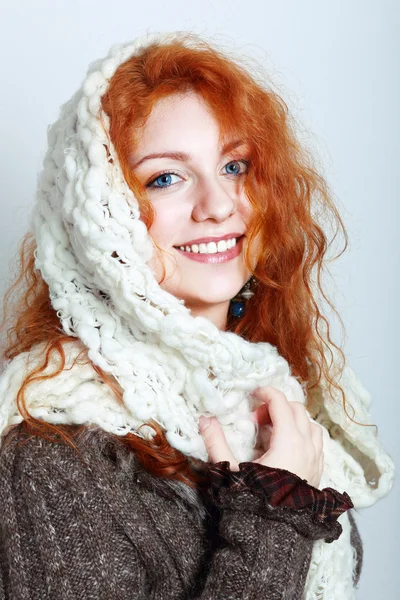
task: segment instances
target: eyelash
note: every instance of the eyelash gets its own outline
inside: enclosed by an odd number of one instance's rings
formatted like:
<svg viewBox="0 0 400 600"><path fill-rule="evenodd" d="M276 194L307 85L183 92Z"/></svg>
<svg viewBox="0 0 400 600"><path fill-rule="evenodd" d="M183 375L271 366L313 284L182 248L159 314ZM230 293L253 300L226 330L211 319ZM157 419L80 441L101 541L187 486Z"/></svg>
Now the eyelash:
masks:
<svg viewBox="0 0 400 600"><path fill-rule="evenodd" d="M176 184L173 184L162 186L157 186L153 187L153 185L157 179L164 175L168 174L180 176L177 172L170 170L165 171L161 172L154 177L149 183L147 183L145 187L158 191L168 189ZM225 164L225 166L231 163L236 162L240 162L244 163L248 167L250 164L250 160L244 159L234 159ZM246 175L247 171L242 172L235 174L234 172L226 175L232 175L236 177Z"/></svg>

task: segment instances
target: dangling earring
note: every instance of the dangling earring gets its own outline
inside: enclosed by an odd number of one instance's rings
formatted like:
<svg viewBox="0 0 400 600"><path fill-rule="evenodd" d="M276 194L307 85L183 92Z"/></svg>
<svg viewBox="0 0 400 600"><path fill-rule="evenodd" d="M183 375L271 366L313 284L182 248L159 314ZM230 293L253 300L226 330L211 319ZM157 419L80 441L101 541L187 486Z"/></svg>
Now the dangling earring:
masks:
<svg viewBox="0 0 400 600"><path fill-rule="evenodd" d="M254 296L254 292L251 287L257 282L254 276L252 276L238 293L231 301L229 309L229 314L235 317L240 318L244 316L245 312L245 301Z"/></svg>

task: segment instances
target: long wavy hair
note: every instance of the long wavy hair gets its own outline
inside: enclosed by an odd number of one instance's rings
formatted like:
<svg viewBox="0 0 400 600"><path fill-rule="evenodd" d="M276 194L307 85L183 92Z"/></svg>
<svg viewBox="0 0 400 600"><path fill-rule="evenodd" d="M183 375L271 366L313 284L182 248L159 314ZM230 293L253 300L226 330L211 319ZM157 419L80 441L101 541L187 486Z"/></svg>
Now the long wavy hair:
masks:
<svg viewBox="0 0 400 600"><path fill-rule="evenodd" d="M318 385L323 373L329 385L339 390L347 414L345 392L335 381L345 364L345 354L331 339L329 321L321 312L317 292L326 301L344 328L342 319L323 290L322 279L328 249L340 229L344 237L344 248L330 260L338 259L348 247L348 236L326 181L315 167L312 155L298 140L285 102L277 92L259 64L254 71L252 59L229 55L192 33L186 33L172 41L152 43L118 67L102 99L102 108L110 120L109 136L116 150L125 179L139 201L142 219L149 228L154 218L154 212L145 190L129 166L128 158L135 143L137 130L144 125L154 106L160 99L172 94L194 91L202 96L220 125L221 139L234 135L248 142L251 148L249 169L244 182L246 193L253 207L254 217L247 232L244 261L258 282L243 319L228 316L227 329L252 342L270 342L288 362L294 375L306 383L307 394L306 405L312 415L318 413ZM20 244L14 282L5 293L3 307L3 359L8 360L40 343L46 343L43 364L28 374L17 396L17 405L24 420L21 429L31 435L39 435L51 441L64 441L80 452L72 440L85 426L56 426L31 417L25 404L24 391L31 382L41 377L52 378L62 371L65 364L63 343L71 339L62 329L56 313L50 303L48 286L34 265L35 239L29 231ZM151 442L132 434L120 438L152 474L182 480L193 487L201 478L192 468L187 457L169 445L162 428L152 420L148 424L156 431ZM114 378L94 364L94 368L122 403L122 389ZM58 370L47 376L41 375L54 351L62 358ZM330 343L339 351L343 364L335 371ZM336 227L334 238L329 242L323 226L330 221ZM254 250L253 243L256 237L261 241Z"/></svg>

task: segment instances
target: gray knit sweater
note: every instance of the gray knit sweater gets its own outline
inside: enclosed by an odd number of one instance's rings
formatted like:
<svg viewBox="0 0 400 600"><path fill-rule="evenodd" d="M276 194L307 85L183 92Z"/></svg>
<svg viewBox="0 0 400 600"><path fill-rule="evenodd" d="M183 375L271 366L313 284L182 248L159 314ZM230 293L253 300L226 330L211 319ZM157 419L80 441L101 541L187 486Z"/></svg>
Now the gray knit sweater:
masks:
<svg viewBox="0 0 400 600"><path fill-rule="evenodd" d="M203 493L180 482L152 476L140 464L135 454L97 427L88 428L75 442L82 453L83 462L72 448L34 436L21 442L17 426L10 437L11 443L2 446L0 453L0 600L123 600L127 599L154 600L235 600L301 599L310 562L313 542L329 535L328 527L313 520L308 509L287 509L277 514L263 497L249 489L238 492L225 490L224 500L218 507L207 504ZM352 543L358 551L358 566L353 583L358 583L362 561L362 544L353 516L349 510L352 524Z"/></svg>

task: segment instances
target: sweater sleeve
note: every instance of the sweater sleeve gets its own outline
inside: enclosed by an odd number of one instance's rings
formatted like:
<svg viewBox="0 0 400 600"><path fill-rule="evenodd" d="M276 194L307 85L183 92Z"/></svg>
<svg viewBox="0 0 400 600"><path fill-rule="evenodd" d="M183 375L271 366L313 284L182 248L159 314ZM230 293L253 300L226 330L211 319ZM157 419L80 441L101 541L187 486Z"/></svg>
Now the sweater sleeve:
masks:
<svg viewBox="0 0 400 600"><path fill-rule="evenodd" d="M209 464L208 470L209 476L209 486L207 492L217 504L220 504L220 497L225 494L224 488L229 488L230 492L239 492L243 490L250 490L259 495L268 499L268 503L271 507L284 507L296 509L308 508L313 521L319 523L327 525L325 540L328 544L337 539L343 530L337 519L342 513L354 507L350 497L346 492L340 493L335 489L328 487L320 490L295 474L287 470L268 466L252 462L244 462L239 464L239 471L230 471L230 464L227 460L214 464Z"/></svg>
<svg viewBox="0 0 400 600"><path fill-rule="evenodd" d="M214 555L212 566L201 600L210 600L221 597L254 599L263 597L273 600L283 598L293 600L302 598L314 541L321 539L330 544L340 536L342 528L337 519L342 513L354 506L346 491L342 494L331 488L318 490L296 475L283 469L274 469L254 463L240 463L238 472L230 472L229 463L225 461L209 466L210 483L205 496L220 509L219 535L221 539L219 551ZM233 591L241 588L241 595L235 595Z"/></svg>
<svg viewBox="0 0 400 600"><path fill-rule="evenodd" d="M199 560L193 558L199 546L199 539L207 535L185 511L184 505L173 502L161 503L161 499L138 485L132 494L124 474L115 466L97 467L95 463L81 464L71 450L38 442L19 452L8 452L0 462L0 500L3 512L0 522L0 600L112 600L116 599L157 600L218 600L222 598L252 600L261 598L294 600L301 598L310 561L313 542L317 539L328 539L338 534L335 521L315 519L310 507L294 508L269 505L267 494L252 489L237 489L233 486L222 486L213 492L213 503L220 512L216 541L208 556L198 553ZM175 523L177 540L168 540ZM120 502L119 513L114 507Z"/></svg>

